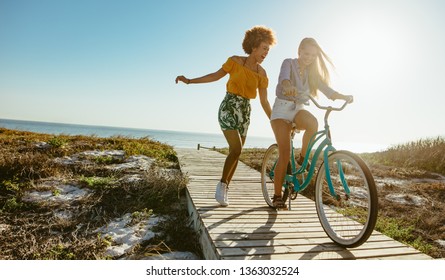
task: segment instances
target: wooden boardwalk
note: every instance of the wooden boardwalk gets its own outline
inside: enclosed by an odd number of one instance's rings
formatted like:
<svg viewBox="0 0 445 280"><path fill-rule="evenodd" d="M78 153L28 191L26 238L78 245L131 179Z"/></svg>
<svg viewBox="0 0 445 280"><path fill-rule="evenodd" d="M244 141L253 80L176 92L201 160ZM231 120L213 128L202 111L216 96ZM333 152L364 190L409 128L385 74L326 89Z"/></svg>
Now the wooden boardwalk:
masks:
<svg viewBox="0 0 445 280"><path fill-rule="evenodd" d="M267 206L262 196L260 185L260 173L240 162L230 185L229 196L230 206L221 208L214 198L215 187L221 175L225 156L215 151L176 148L182 171L188 175L190 179L187 190L188 209L194 221L194 225L199 234L205 258L210 259L242 260L251 259L301 259L305 260L316 259L410 259L415 260L432 258L412 248L375 231L366 243L357 248L347 249L338 246L331 241L324 232L319 222L314 202L300 195L293 203L291 211L277 211Z"/></svg>

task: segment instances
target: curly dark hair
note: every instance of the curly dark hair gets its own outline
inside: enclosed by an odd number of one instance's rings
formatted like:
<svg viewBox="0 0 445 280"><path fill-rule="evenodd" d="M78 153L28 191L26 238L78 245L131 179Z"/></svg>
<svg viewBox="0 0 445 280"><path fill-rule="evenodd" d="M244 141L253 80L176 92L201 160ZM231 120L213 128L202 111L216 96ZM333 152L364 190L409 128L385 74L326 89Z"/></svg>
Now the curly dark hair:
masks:
<svg viewBox="0 0 445 280"><path fill-rule="evenodd" d="M264 26L254 26L254 27L250 29L245 32L245 36L242 44L243 50L244 50L246 54L251 54L252 50L255 48L259 47L262 42L265 42L271 45L277 44L276 43L276 39L273 30Z"/></svg>

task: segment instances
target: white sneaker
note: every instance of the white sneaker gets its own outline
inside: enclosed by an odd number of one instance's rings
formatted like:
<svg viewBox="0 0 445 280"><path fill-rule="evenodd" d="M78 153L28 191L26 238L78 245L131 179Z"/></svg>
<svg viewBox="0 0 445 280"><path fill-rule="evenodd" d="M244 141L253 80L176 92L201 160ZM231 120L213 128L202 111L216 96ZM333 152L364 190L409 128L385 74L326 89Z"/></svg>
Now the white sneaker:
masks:
<svg viewBox="0 0 445 280"><path fill-rule="evenodd" d="M227 184L222 182L218 182L215 193L215 198L220 205L223 206L227 206L229 205L228 198L228 186Z"/></svg>

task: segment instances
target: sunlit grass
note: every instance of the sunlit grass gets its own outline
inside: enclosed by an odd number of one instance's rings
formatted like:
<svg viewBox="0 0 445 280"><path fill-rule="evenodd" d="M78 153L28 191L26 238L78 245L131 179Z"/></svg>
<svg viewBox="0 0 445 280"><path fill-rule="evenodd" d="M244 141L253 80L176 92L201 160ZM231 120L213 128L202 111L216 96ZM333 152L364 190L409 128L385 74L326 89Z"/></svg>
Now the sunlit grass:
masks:
<svg viewBox="0 0 445 280"><path fill-rule="evenodd" d="M361 155L370 162L402 167L406 167L420 169L427 171L445 174L445 137L438 137L436 138L431 138L423 139L393 146L382 152L370 153Z"/></svg>

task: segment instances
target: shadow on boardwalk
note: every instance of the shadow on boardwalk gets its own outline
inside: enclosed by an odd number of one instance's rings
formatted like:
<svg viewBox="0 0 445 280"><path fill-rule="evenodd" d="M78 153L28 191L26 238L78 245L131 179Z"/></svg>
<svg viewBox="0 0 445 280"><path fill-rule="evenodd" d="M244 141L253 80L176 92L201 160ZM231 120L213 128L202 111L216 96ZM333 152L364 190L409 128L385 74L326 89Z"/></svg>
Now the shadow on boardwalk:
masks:
<svg viewBox="0 0 445 280"><path fill-rule="evenodd" d="M315 207L314 202L302 196L298 196L291 211L277 211L265 205L260 186L260 174L240 162L231 183L229 192L230 206L221 208L214 199L214 192L215 186L219 179L225 156L213 151L205 150L177 149L182 172L187 173L190 179L187 190L189 210L200 232L202 245L207 259L245 260L249 259L264 260L289 259L303 259L307 260L318 259L430 259L432 258L410 247L398 242L378 232L374 231L369 240L359 247L351 249L345 249L333 243L326 235L319 222Z"/></svg>

